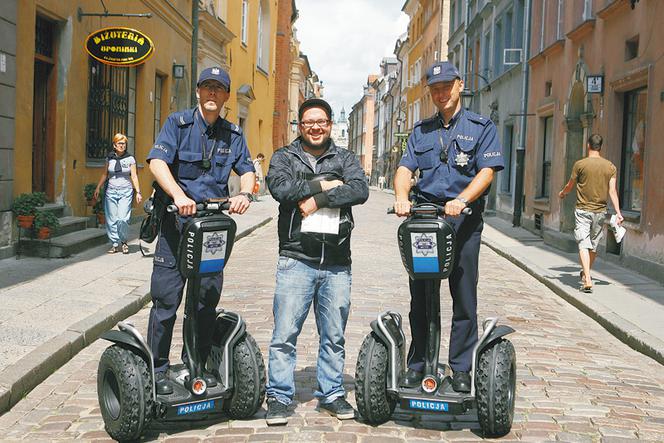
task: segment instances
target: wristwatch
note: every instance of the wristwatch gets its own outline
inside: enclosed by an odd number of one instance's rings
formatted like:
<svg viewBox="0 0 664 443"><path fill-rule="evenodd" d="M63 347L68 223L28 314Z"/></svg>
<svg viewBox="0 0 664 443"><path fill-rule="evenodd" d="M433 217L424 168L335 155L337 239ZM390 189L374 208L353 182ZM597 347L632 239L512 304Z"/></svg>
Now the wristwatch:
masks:
<svg viewBox="0 0 664 443"><path fill-rule="evenodd" d="M463 197L458 196L454 199L461 201L465 206L468 206L469 203L467 199Z"/></svg>
<svg viewBox="0 0 664 443"><path fill-rule="evenodd" d="M239 195L244 195L251 203L253 200L253 195L251 193L247 192L240 192Z"/></svg>

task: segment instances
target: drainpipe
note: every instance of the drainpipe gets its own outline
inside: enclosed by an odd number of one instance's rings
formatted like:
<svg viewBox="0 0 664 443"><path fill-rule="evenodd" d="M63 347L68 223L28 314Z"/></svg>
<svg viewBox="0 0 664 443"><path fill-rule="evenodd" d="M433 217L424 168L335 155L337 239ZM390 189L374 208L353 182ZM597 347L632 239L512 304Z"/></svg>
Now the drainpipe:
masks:
<svg viewBox="0 0 664 443"><path fill-rule="evenodd" d="M464 74L464 89L469 90L469 86L471 83L471 79L469 78L468 65L469 67L468 58L469 51L468 44L468 28L470 17L470 0L465 0L465 9L464 38Z"/></svg>
<svg viewBox="0 0 664 443"><path fill-rule="evenodd" d="M524 15L524 31L523 46L521 108L519 142L516 151L516 169L513 218L513 226L517 227L521 225L522 206L523 194L524 169L526 142L527 109L528 95L529 71L528 61L529 57L530 37L530 13L532 0L526 0Z"/></svg>
<svg viewBox="0 0 664 443"><path fill-rule="evenodd" d="M196 106L198 102L196 95L197 79L197 60L198 38L199 8L199 0L192 0L192 36L191 59L191 106Z"/></svg>

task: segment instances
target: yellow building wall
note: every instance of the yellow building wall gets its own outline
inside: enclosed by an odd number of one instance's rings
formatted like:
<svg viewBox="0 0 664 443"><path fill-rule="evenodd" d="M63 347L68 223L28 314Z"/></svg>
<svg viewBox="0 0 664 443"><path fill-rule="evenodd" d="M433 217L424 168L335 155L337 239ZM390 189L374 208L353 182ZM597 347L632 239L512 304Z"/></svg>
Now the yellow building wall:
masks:
<svg viewBox="0 0 664 443"><path fill-rule="evenodd" d="M276 0L269 0L265 2L269 7L270 18L269 25L269 67L266 73L257 67L258 29L258 14L260 0L249 0L248 34L246 46L241 40L241 30L242 10L239 6L241 2L237 0L237 6L233 1L233 6L228 6L226 26L236 35L228 47L227 59L230 65L231 89L230 97L226 104L228 111L226 117L230 122L239 123L238 113L239 109L237 90L243 83L252 87L255 98L250 105L244 133L252 158L261 152L265 155L264 165L268 165L273 151L272 146L272 138L275 91L275 52L278 4Z"/></svg>
<svg viewBox="0 0 664 443"><path fill-rule="evenodd" d="M407 100L407 113L411 113L411 105L422 97L424 89L420 78L414 79L414 83L410 83L411 78L410 75L416 63L423 55L424 44L423 39L422 9L420 7L411 20L408 29L408 39L412 41L408 55L408 70L407 74L409 79L409 85L406 96ZM424 74L426 68L424 66L424 60L422 60L420 74ZM410 115L406 118L412 120L412 126L416 123ZM424 118L420 110L420 119Z"/></svg>
<svg viewBox="0 0 664 443"><path fill-rule="evenodd" d="M154 141L154 118L155 74L163 76L161 104L161 124L169 113L189 106L191 69L191 0L172 0L167 3L160 0L114 0L106 5L111 13L152 13L152 18L100 17L77 17L78 7L85 12L104 12L98 0L63 1L59 0L23 0L18 3L17 29L19 49L16 59L17 71L16 102L16 135L14 195L32 191L32 161L35 29L36 16L40 14L56 22L56 78L53 139L54 159L54 200L70 206L75 215L87 214L82 189L86 183L97 183L102 173L102 164L87 164L86 155L89 56L83 47L88 34L105 27L122 26L137 29L152 39L155 49L153 56L136 68L136 91L135 156L139 165L138 173L143 195L149 194L152 177L146 166L145 159ZM236 7L234 0L228 8L226 25L236 36L227 47L227 56L232 84L226 117L233 122L238 123L237 89L243 84L250 85L256 98L250 105L245 127L245 135L253 159L260 151L266 156L268 164L272 151L271 140L273 120L275 85L274 71L277 16L277 0L264 0L270 9L269 32L269 68L264 72L257 67L258 0L250 0L247 45L240 41L241 8ZM173 64L185 65L185 79L172 79Z"/></svg>
<svg viewBox="0 0 664 443"><path fill-rule="evenodd" d="M17 105L14 195L32 191L32 150L35 31L36 14L40 14L59 23L56 33L56 67L57 82L54 127L54 187L55 201L69 205L75 214L84 214L86 210L83 195L83 188L86 183L98 183L103 167L86 163L88 76L89 57L84 47L87 36L94 31L109 26L123 26L139 30L151 38L155 46L154 55L137 69L136 94L135 155L139 166L138 173L143 193L149 194L152 176L145 166L145 158L153 143L155 78L157 72L165 76L162 92L161 121L164 122L169 112L176 110L175 92L184 88L188 97L188 79L172 80L172 64L184 64L189 72L191 45L190 2L182 0L172 1L177 10L158 0L147 0L140 2L129 0L115 0L108 5L109 12L152 13L152 18L94 17L77 17L77 7L86 12L104 12L97 0L68 1L54 0L26 0L18 3L17 31L20 48L17 55L17 76L16 101Z"/></svg>

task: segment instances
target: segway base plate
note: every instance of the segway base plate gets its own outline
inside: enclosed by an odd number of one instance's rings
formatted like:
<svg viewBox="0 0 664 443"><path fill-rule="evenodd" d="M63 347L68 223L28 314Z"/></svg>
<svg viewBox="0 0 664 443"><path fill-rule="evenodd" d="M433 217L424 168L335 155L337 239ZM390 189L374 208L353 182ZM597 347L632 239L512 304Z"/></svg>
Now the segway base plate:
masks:
<svg viewBox="0 0 664 443"><path fill-rule="evenodd" d="M457 393L452 389L451 384L450 377L445 377L441 383L440 387L437 392L430 394L424 393L420 387L414 388L408 388L400 387L399 392L399 406L404 410L428 413L443 413L462 414L475 407L475 398L466 393Z"/></svg>

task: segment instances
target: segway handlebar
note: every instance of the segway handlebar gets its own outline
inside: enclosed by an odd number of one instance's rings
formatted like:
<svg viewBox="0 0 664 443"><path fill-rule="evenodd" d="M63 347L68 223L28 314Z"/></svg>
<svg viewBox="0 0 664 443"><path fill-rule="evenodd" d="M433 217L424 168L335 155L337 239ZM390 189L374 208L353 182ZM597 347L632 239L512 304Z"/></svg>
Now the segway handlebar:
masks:
<svg viewBox="0 0 664 443"><path fill-rule="evenodd" d="M230 207L230 203L227 199L222 201L210 201L196 204L196 211L199 212L216 213L220 213L229 209ZM166 211L169 213L176 213L180 210L178 208L175 204L171 204L167 206Z"/></svg>
<svg viewBox="0 0 664 443"><path fill-rule="evenodd" d="M411 210L409 215L424 214L430 214L434 213L439 216L445 216L445 210L444 206L439 205L432 203L423 203L421 204L411 206ZM467 215L472 215L472 209L467 206L461 212L462 214ZM394 206L387 208L387 214L395 214Z"/></svg>

